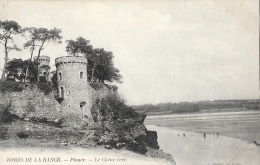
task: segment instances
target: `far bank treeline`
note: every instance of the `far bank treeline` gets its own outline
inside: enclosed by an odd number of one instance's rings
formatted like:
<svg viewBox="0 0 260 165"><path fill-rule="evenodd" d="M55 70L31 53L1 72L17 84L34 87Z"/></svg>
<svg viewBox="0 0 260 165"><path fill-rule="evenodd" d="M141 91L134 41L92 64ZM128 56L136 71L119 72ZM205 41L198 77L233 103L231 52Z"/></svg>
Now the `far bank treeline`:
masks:
<svg viewBox="0 0 260 165"><path fill-rule="evenodd" d="M210 111L216 111L226 109L244 108L248 104L248 100L216 100L214 101L208 101L190 102L170 103L162 103L154 105L150 104L148 104L137 106L132 106L136 111L140 113L144 113L148 115L156 115L165 114L184 113L193 113L203 111L205 110Z"/></svg>
<svg viewBox="0 0 260 165"><path fill-rule="evenodd" d="M39 62L38 62L43 50L46 48L46 43L52 43L57 45L62 43L62 29L55 28L49 29L42 27L37 28L35 27L28 27L22 28L17 22L13 21L0 21L0 43L4 49L4 65L1 80L4 81L8 80L13 79L23 82L39 83L41 80L40 73L41 67L45 67L46 70L50 70L49 66L39 66ZM118 69L114 67L113 59L114 57L112 52L107 51L103 48L94 48L90 45L90 41L82 37L79 37L74 40L66 40L66 50L70 55L77 56L83 56L88 59L88 64L87 68L88 72L88 78L89 82L97 83L122 82L122 77ZM29 51L27 60L15 59L9 61L9 54L13 51L21 51L26 49L30 50ZM23 48L18 48L15 39L19 36L24 39ZM36 54L37 58L34 62L32 59ZM54 73L54 80L56 75ZM20 58L26 58L25 56Z"/></svg>

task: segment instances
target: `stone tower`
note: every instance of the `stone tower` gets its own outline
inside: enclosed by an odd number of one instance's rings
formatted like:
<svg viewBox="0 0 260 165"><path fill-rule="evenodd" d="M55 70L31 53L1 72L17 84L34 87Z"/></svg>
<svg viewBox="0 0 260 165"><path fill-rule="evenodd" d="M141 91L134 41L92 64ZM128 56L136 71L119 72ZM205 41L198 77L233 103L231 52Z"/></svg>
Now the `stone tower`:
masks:
<svg viewBox="0 0 260 165"><path fill-rule="evenodd" d="M74 118L82 117L85 115L91 118L88 89L87 74L87 59L83 57L77 56L63 56L65 57L60 57L55 59L55 63L57 70L58 93L58 98L61 103L62 107L62 116L67 116L76 117Z"/></svg>
<svg viewBox="0 0 260 165"><path fill-rule="evenodd" d="M50 57L48 56L40 56L39 59L39 67L46 65L49 66L50 61ZM48 77L48 73L49 71L43 68L40 68L39 72L39 76L45 76L47 78ZM35 56L34 59L35 62L37 60L37 56Z"/></svg>

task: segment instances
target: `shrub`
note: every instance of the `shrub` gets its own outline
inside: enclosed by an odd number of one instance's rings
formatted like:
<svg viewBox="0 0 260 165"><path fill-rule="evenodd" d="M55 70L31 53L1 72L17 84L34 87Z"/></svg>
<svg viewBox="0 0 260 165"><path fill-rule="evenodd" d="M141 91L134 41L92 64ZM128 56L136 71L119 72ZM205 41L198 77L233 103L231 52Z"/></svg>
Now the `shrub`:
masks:
<svg viewBox="0 0 260 165"><path fill-rule="evenodd" d="M52 81L52 85L53 83L52 88L55 90L57 90L58 86L57 78L57 74L55 71L51 79Z"/></svg>
<svg viewBox="0 0 260 165"><path fill-rule="evenodd" d="M8 131L8 128L5 126L1 126L0 124L0 140L5 139L6 139Z"/></svg>
<svg viewBox="0 0 260 165"><path fill-rule="evenodd" d="M28 101L25 107L25 109L27 113L28 114L32 112L35 112L36 110L35 106L33 105L31 101Z"/></svg>
<svg viewBox="0 0 260 165"><path fill-rule="evenodd" d="M99 90L103 88L104 86L104 84L95 82L90 82L89 85L96 90Z"/></svg>
<svg viewBox="0 0 260 165"><path fill-rule="evenodd" d="M24 88L22 84L22 83L17 82L13 81L0 81L0 92L4 93L7 92L13 92L22 91Z"/></svg>
<svg viewBox="0 0 260 165"><path fill-rule="evenodd" d="M45 93L43 94L47 94L46 95L50 93L50 91L51 93L53 89L52 88L52 84L49 82L46 83L41 82L37 83L38 90L39 89Z"/></svg>
<svg viewBox="0 0 260 165"><path fill-rule="evenodd" d="M105 85L109 90L113 90L115 93L118 89L119 88L115 85L112 85L106 84Z"/></svg>
<svg viewBox="0 0 260 165"><path fill-rule="evenodd" d="M21 132L17 132L17 136L21 139L24 139L29 137L30 136L30 132L28 131L19 131Z"/></svg>
<svg viewBox="0 0 260 165"><path fill-rule="evenodd" d="M5 123L9 123L14 121L14 120L19 118L18 116L13 114L10 112L11 108L11 103L13 102L8 103L10 104L1 104L0 107L0 124Z"/></svg>
<svg viewBox="0 0 260 165"><path fill-rule="evenodd" d="M116 118L117 117L122 119L126 119L139 117L139 114L136 112L130 107L125 104L125 100L118 95L116 94L111 94L107 96L101 101L106 103L112 111Z"/></svg>
<svg viewBox="0 0 260 165"><path fill-rule="evenodd" d="M47 80L46 76L39 76L39 82L44 83L48 82L47 81Z"/></svg>

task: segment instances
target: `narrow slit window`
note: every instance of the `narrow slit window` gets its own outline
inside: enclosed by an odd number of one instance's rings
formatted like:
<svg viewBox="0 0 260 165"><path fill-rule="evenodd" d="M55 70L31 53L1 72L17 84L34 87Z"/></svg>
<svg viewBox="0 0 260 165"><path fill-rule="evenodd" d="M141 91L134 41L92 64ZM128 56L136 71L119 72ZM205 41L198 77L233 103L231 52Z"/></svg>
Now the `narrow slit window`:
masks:
<svg viewBox="0 0 260 165"><path fill-rule="evenodd" d="M62 87L60 87L60 94L61 98L64 98L64 88Z"/></svg>
<svg viewBox="0 0 260 165"><path fill-rule="evenodd" d="M80 72L80 78L83 79L83 72Z"/></svg>
<svg viewBox="0 0 260 165"><path fill-rule="evenodd" d="M62 75L63 74L59 73L59 79L62 80Z"/></svg>

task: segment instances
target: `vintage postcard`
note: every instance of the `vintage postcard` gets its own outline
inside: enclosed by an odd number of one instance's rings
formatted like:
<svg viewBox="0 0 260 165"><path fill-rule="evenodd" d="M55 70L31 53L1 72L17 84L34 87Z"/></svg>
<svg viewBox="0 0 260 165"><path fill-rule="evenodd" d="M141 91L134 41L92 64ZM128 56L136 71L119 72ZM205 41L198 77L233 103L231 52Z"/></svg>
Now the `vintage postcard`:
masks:
<svg viewBox="0 0 260 165"><path fill-rule="evenodd" d="M0 165L141 165L260 165L260 130L259 69L259 0L165 0L129 1L115 0L111 1L95 0L86 1L39 0L35 1L25 0L1 0L0 6Z"/></svg>

